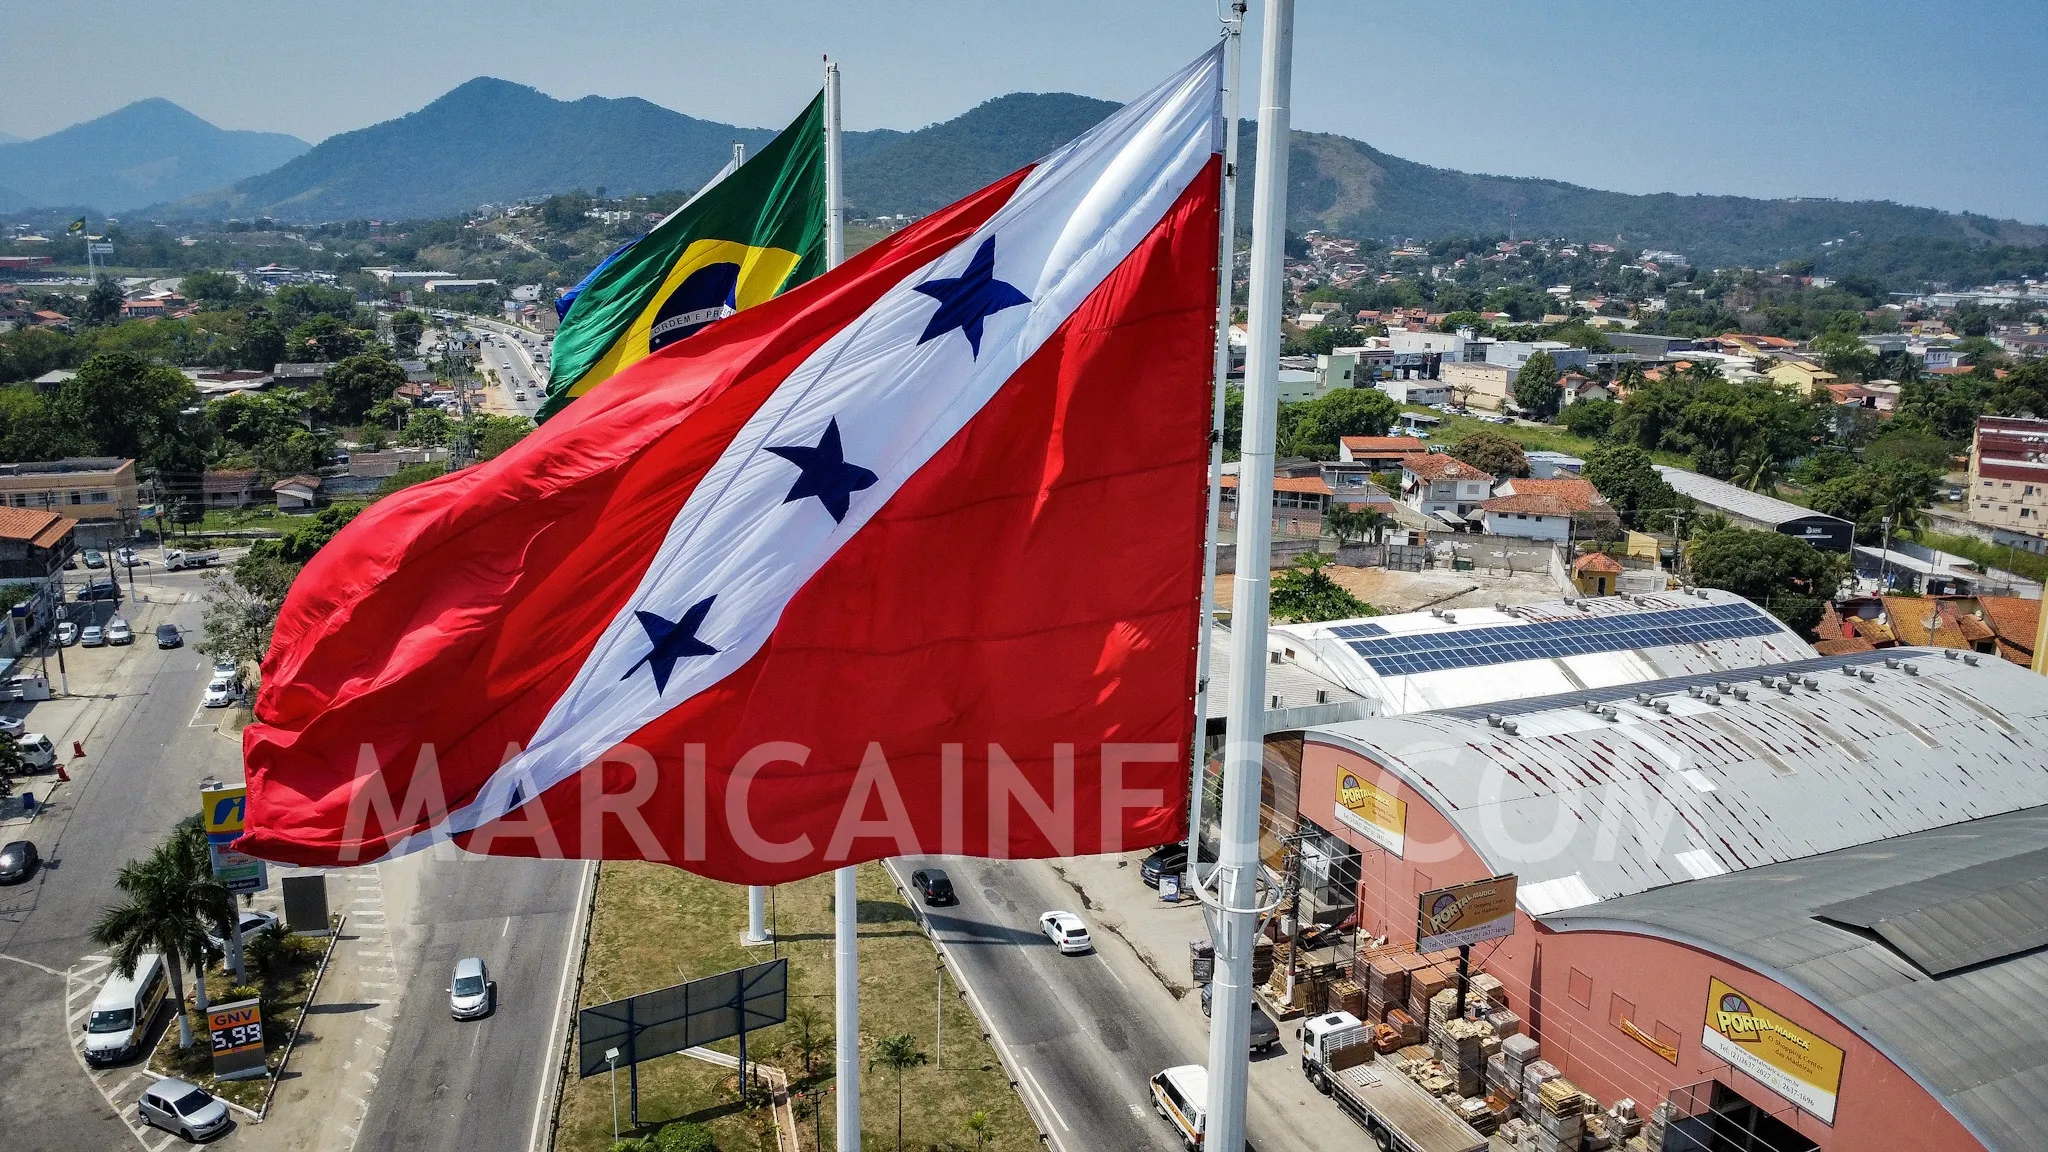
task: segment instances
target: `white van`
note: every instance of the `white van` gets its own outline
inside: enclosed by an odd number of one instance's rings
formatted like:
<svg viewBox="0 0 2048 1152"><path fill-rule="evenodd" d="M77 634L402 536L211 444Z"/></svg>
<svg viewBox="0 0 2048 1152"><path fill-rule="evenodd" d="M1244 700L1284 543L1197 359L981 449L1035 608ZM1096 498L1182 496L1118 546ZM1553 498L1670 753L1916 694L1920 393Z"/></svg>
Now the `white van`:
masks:
<svg viewBox="0 0 2048 1152"><path fill-rule="evenodd" d="M47 735L36 732L25 732L16 739L25 766L33 771L47 771L54 767L56 758L55 747Z"/></svg>
<svg viewBox="0 0 2048 1152"><path fill-rule="evenodd" d="M1151 1078L1151 1091L1155 1111L1173 1126L1184 1147L1192 1152L1202 1146L1206 1120L1207 1069L1200 1065L1186 1065L1166 1069Z"/></svg>
<svg viewBox="0 0 2048 1152"><path fill-rule="evenodd" d="M91 1064L109 1064L128 1058L145 1042L149 1028L167 1001L169 982L161 955L150 953L138 957L132 976L123 979L116 971L102 987L93 1002L84 1027L84 1058Z"/></svg>

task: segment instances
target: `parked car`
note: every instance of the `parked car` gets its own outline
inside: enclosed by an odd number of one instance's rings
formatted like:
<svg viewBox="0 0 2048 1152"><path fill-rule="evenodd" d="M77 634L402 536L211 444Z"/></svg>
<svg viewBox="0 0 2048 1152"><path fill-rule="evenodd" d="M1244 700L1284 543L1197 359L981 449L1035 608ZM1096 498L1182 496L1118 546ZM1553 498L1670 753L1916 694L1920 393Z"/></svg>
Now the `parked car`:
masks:
<svg viewBox="0 0 2048 1152"><path fill-rule="evenodd" d="M18 738L25 733L25 719L21 717L9 716L0 716L0 735Z"/></svg>
<svg viewBox="0 0 2048 1152"><path fill-rule="evenodd" d="M918 870L911 875L911 883L927 906L950 905L957 904L958 900L946 871L934 868Z"/></svg>
<svg viewBox="0 0 2048 1152"><path fill-rule="evenodd" d="M1041 928L1062 954L1078 954L1092 950L1092 937L1082 920L1070 911L1056 910L1048 912L1041 917Z"/></svg>
<svg viewBox="0 0 2048 1152"><path fill-rule="evenodd" d="M19 840L0 846L0 884L14 884L30 879L39 863L39 851L31 841Z"/></svg>
<svg viewBox="0 0 2048 1152"><path fill-rule="evenodd" d="M110 645L127 645L133 643L134 637L131 627L123 618L115 617L108 621L104 634L106 643Z"/></svg>
<svg viewBox="0 0 2048 1152"><path fill-rule="evenodd" d="M125 978L116 970L98 990L83 1026L83 1056L89 1065L114 1064L146 1049L150 1027L168 1003L169 982L161 954L147 952L137 958L131 974Z"/></svg>
<svg viewBox="0 0 2048 1152"><path fill-rule="evenodd" d="M1147 885L1156 888L1160 885L1162 876L1168 873L1183 873L1186 867L1187 857L1185 844L1177 843L1157 847L1141 862L1140 876Z"/></svg>
<svg viewBox="0 0 2048 1152"><path fill-rule="evenodd" d="M279 917L272 912L253 910L240 910L238 922L238 934L245 945L251 938L280 923ZM226 950L226 941L215 929L208 929L207 938L216 949Z"/></svg>
<svg viewBox="0 0 2048 1152"><path fill-rule="evenodd" d="M477 1019L490 1013L495 1003L495 985L489 980L486 968L482 958L473 957L460 960L455 965L449 990L452 1017L459 1020Z"/></svg>
<svg viewBox="0 0 2048 1152"><path fill-rule="evenodd" d="M1251 1019L1249 1031L1249 1047L1251 1051L1264 1053L1280 1045L1281 1037L1278 1026L1255 1000L1251 1005ZM1202 985L1201 1008L1205 1017L1212 1014L1213 984L1206 983Z"/></svg>
<svg viewBox="0 0 2048 1152"><path fill-rule="evenodd" d="M217 679L208 685L202 703L204 708L216 708L229 707L235 704L240 694L238 686L231 680Z"/></svg>
<svg viewBox="0 0 2048 1152"><path fill-rule="evenodd" d="M57 642L60 647L68 647L77 643L79 638L79 625L69 620L59 622L56 632Z"/></svg>
<svg viewBox="0 0 2048 1152"><path fill-rule="evenodd" d="M163 1079L146 1088L138 1103L138 1109L145 1123L176 1134L196 1143L224 1132L231 1123L230 1111L223 1102L205 1090L183 1080Z"/></svg>
<svg viewBox="0 0 2048 1152"><path fill-rule="evenodd" d="M102 601L112 601L118 604L122 598L117 581L109 577L101 577L90 580L74 594L74 599L81 602Z"/></svg>
<svg viewBox="0 0 2048 1152"><path fill-rule="evenodd" d="M123 566L132 568L142 562L133 548L123 547L116 550L115 557L117 562Z"/></svg>
<svg viewBox="0 0 2048 1152"><path fill-rule="evenodd" d="M107 560L103 553L94 549L87 549L82 552L81 557L84 564L88 569L99 569L107 567Z"/></svg>
<svg viewBox="0 0 2048 1152"><path fill-rule="evenodd" d="M166 623L158 626L155 631L156 642L159 649L175 649L183 646L183 637L181 631L174 625Z"/></svg>
<svg viewBox="0 0 2048 1152"><path fill-rule="evenodd" d="M80 635L79 645L86 648L105 646L105 637L102 627L96 624L91 624L84 627Z"/></svg>

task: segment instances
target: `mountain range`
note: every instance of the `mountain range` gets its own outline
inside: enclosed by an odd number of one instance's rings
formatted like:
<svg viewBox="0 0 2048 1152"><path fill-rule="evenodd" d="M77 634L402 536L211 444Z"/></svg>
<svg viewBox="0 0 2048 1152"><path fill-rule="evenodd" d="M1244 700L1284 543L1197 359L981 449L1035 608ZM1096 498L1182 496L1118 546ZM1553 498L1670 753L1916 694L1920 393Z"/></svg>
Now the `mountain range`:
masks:
<svg viewBox="0 0 2048 1152"><path fill-rule="evenodd" d="M509 81L479 76L413 113L329 138L309 150L293 138L221 131L163 100L147 101L49 137L0 148L1 204L89 203L105 210L148 203L145 214L159 218L400 219L451 215L474 207L579 188L616 194L695 188L726 162L733 142L760 147L775 131L697 119L636 98L560 100ZM1678 250L1701 264L1760 263L1813 254L1828 240L1844 239L2048 246L2048 227L1885 202L1606 192L1552 180L1475 174L1418 164L1339 135L1296 132L1290 155L1289 225L1360 237L1434 237L1501 233L1620 240L1621 246ZM990 100L954 118L910 132L879 130L845 134L848 201L855 216L928 213L1045 154L1114 110L1112 102L1066 93L1017 93ZM183 134L160 145L157 160L107 158L94 178L81 165L94 154L72 144L146 116L174 123ZM197 140L241 143L248 165L238 176L202 180ZM1248 214L1255 131L1245 124L1240 203ZM282 154L267 165L256 163L256 140ZM154 199L135 191L153 178Z"/></svg>
<svg viewBox="0 0 2048 1152"><path fill-rule="evenodd" d="M105 212L119 212L183 197L274 168L307 151L309 144L290 135L221 129L167 100L156 98L135 102L108 114L33 140L0 142L0 211L37 207L88 207Z"/></svg>

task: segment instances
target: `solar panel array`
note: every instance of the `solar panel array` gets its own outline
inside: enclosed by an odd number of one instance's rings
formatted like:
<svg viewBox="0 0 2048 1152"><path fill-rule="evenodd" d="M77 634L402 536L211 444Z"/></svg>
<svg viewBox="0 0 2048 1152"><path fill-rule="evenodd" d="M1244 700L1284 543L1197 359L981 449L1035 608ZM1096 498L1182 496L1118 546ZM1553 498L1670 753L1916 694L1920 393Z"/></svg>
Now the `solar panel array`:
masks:
<svg viewBox="0 0 2048 1152"><path fill-rule="evenodd" d="M1747 603L1709 606L1404 635L1360 634L1346 641L1381 676L1396 676L1452 669L1770 635L1783 629L1776 620ZM1346 630L1378 627L1371 625L1353 625Z"/></svg>

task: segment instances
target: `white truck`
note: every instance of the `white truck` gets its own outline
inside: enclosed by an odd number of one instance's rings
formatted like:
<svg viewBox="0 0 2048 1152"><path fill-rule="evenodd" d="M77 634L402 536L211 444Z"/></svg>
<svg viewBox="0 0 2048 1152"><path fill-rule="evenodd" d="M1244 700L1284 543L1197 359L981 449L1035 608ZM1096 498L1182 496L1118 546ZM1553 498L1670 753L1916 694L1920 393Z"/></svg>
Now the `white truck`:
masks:
<svg viewBox="0 0 2048 1152"><path fill-rule="evenodd" d="M1330 1096L1370 1135L1381 1152L1487 1152L1489 1141L1399 1070L1394 1061L1375 1052L1370 1030L1351 1014L1339 1011L1308 1018L1300 1030L1303 1075L1321 1092Z"/></svg>
<svg viewBox="0 0 2048 1152"><path fill-rule="evenodd" d="M165 552L165 567L168 572L209 566L220 560L220 552L211 550L190 552L173 549Z"/></svg>

